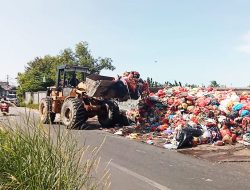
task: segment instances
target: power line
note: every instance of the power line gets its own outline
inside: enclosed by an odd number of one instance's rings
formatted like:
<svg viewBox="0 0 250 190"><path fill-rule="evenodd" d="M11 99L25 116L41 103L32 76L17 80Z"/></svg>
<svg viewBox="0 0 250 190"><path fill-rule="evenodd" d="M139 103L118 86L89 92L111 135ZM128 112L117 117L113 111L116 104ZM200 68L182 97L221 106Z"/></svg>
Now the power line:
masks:
<svg viewBox="0 0 250 190"><path fill-rule="evenodd" d="M8 86L9 85L16 86L17 84L17 79L10 76L11 75L7 75L3 78L0 78L0 82L6 82Z"/></svg>

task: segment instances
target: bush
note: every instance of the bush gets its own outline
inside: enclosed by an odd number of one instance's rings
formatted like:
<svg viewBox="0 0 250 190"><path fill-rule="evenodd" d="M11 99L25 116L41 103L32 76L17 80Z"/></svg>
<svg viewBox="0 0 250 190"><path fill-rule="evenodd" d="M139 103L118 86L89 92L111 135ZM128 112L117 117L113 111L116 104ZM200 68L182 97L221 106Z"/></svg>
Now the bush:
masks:
<svg viewBox="0 0 250 190"><path fill-rule="evenodd" d="M77 145L77 141L67 132L62 133L59 127L56 133L52 133L51 126L47 129L42 125L33 121L29 117L22 123L26 123L25 127L18 125L20 124L11 125L10 121L8 125L1 126L0 131L0 189L15 189L20 190L24 189L49 190L54 190L90 189L106 188L110 184L105 180L109 177L107 172L104 174L102 182L97 182L94 172L99 162L98 153L99 149L95 149L92 151L88 151L87 147L79 148ZM104 180L107 184L103 185Z"/></svg>
<svg viewBox="0 0 250 190"><path fill-rule="evenodd" d="M22 101L21 103L20 101L20 107L26 107L26 103Z"/></svg>
<svg viewBox="0 0 250 190"><path fill-rule="evenodd" d="M33 109L39 109L39 104L35 104L31 103L27 104L25 102L21 102L20 105L20 107L25 107Z"/></svg>
<svg viewBox="0 0 250 190"><path fill-rule="evenodd" d="M27 104L26 107L28 108L35 109L39 109L39 104Z"/></svg>

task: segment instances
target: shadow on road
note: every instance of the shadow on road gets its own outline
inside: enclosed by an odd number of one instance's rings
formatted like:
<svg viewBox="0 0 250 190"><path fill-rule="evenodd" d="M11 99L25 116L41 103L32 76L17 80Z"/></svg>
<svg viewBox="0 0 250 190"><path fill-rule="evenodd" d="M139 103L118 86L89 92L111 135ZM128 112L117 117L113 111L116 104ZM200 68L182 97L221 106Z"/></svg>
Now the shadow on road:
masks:
<svg viewBox="0 0 250 190"><path fill-rule="evenodd" d="M7 115L0 114L0 117L5 117L16 116L20 116L17 114L5 114Z"/></svg>
<svg viewBox="0 0 250 190"><path fill-rule="evenodd" d="M204 159L213 162L250 162L250 146L244 146L240 144L236 144L238 145L229 145L222 147L209 147L209 145L200 145L199 147L195 147L190 149L184 149L177 151L180 152L180 153L196 157L197 158Z"/></svg>
<svg viewBox="0 0 250 190"><path fill-rule="evenodd" d="M87 121L84 125L83 123L83 126L79 129L70 129L73 130L97 130L101 129L101 125L97 122L99 121L92 120ZM63 122L57 121L59 122L55 122L54 125L63 126L65 126L61 123Z"/></svg>
<svg viewBox="0 0 250 190"><path fill-rule="evenodd" d="M94 130L101 129L101 125L97 123L91 122L85 122L87 123L83 126L82 126L81 130Z"/></svg>

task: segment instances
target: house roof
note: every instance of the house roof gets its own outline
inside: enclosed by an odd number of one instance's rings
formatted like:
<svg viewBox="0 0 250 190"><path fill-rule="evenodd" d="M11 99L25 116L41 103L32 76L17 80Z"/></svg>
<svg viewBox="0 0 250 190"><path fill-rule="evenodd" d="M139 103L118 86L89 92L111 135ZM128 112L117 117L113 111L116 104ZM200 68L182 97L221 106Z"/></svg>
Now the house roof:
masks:
<svg viewBox="0 0 250 190"><path fill-rule="evenodd" d="M11 88L13 87L6 82L4 82L0 81L0 84L1 88L5 90L6 91L13 89Z"/></svg>

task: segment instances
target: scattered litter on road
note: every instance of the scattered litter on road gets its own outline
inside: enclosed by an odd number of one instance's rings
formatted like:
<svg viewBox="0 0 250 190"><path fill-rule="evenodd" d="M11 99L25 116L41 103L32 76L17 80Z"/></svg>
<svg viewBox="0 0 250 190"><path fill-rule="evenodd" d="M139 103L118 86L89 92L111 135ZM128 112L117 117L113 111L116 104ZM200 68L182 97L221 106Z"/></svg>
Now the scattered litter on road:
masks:
<svg viewBox="0 0 250 190"><path fill-rule="evenodd" d="M207 182L212 182L214 180L208 179L204 180Z"/></svg>

